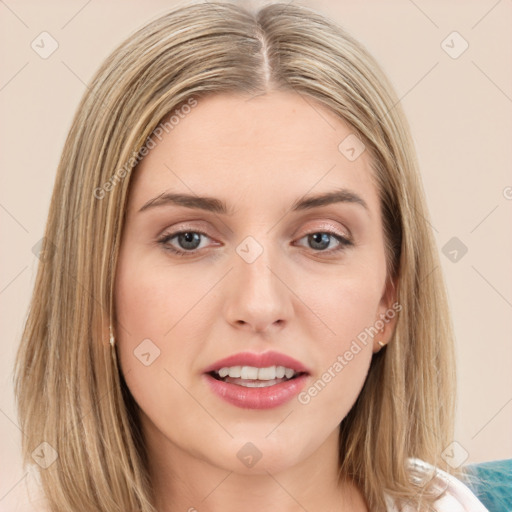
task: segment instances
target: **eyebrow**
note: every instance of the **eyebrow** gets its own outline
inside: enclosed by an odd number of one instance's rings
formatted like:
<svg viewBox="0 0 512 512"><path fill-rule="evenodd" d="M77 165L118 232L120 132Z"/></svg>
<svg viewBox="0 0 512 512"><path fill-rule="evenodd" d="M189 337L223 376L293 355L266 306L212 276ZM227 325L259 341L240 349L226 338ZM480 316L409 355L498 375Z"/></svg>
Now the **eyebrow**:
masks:
<svg viewBox="0 0 512 512"><path fill-rule="evenodd" d="M233 213L222 200L213 197L192 195L180 193L163 193L158 196L148 201L140 208L139 213L160 206L173 205L182 206L193 209L198 209L224 215L232 215ZM295 201L291 207L291 211L302 211L337 203L350 203L360 205L369 212L368 206L364 199L354 192L345 188L341 188L329 192L311 196L303 197Z"/></svg>

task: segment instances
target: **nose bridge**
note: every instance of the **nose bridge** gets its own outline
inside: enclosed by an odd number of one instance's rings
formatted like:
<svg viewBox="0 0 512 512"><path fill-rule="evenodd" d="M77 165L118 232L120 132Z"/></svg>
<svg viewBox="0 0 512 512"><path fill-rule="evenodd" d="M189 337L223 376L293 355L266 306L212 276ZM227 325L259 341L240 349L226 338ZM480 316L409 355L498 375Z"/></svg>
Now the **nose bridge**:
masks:
<svg viewBox="0 0 512 512"><path fill-rule="evenodd" d="M283 257L275 247L271 247L271 241L268 237L257 240L253 237L249 236L238 245L234 257L233 271L230 277L231 283L230 292L226 302L226 318L230 323L238 325L248 325L257 330L264 330L275 324L281 325L290 318L292 307L290 292L277 276L279 266L279 257Z"/></svg>

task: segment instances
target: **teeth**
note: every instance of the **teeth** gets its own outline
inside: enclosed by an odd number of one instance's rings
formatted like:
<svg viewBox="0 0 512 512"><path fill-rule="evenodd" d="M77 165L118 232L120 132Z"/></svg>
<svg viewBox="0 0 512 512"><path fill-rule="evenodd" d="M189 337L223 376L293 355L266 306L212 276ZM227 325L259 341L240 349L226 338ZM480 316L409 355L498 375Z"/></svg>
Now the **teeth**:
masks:
<svg viewBox="0 0 512 512"><path fill-rule="evenodd" d="M235 378L239 378L247 380L256 380L267 381L284 378L291 379L296 374L295 370L281 366L274 366L262 368L247 366L236 366L232 367L224 367L215 372L222 378L228 377Z"/></svg>
<svg viewBox="0 0 512 512"><path fill-rule="evenodd" d="M237 384L243 387L256 388L270 387L283 381L277 380L273 380L261 381L257 380L242 382L244 381L242 381Z"/></svg>
<svg viewBox="0 0 512 512"><path fill-rule="evenodd" d="M241 373L240 378L243 379L249 379L253 380L258 379L258 368L254 367L247 366L243 366L241 370Z"/></svg>
<svg viewBox="0 0 512 512"><path fill-rule="evenodd" d="M258 371L258 380L266 380L264 381L272 380L276 378L276 367L268 367L266 368L260 368Z"/></svg>
<svg viewBox="0 0 512 512"><path fill-rule="evenodd" d="M230 370L231 369L227 367L223 367L217 372L220 377L223 378L229 375Z"/></svg>
<svg viewBox="0 0 512 512"><path fill-rule="evenodd" d="M294 370L286 368L285 371L285 377L289 379L293 377L294 373L295 373Z"/></svg>
<svg viewBox="0 0 512 512"><path fill-rule="evenodd" d="M242 367L240 366L236 366L234 367L228 368L228 375L231 377L236 378L240 378L241 376L241 371Z"/></svg>

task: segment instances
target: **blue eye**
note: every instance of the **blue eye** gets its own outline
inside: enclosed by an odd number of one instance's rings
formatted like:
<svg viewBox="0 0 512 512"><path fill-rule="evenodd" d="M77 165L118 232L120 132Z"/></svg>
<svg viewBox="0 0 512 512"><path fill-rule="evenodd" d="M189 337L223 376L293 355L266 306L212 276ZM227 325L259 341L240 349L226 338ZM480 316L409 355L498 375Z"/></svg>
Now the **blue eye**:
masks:
<svg viewBox="0 0 512 512"><path fill-rule="evenodd" d="M158 241L166 250L179 256L193 256L201 249L208 245L207 242L212 239L202 231L180 231L162 236ZM331 254L353 245L352 241L345 237L333 232L329 232L319 231L310 233L299 239L299 241L306 239L308 247L316 253L326 253Z"/></svg>
<svg viewBox="0 0 512 512"><path fill-rule="evenodd" d="M314 252L335 252L353 244L350 240L336 233L330 232L314 232L303 237L299 240L307 239L308 246L316 251Z"/></svg>
<svg viewBox="0 0 512 512"><path fill-rule="evenodd" d="M203 238L209 238L206 234L196 231L180 231L172 234L164 235L158 242L164 246L168 250L178 255L184 256L185 255L192 254L199 249ZM170 242L176 239L177 247Z"/></svg>

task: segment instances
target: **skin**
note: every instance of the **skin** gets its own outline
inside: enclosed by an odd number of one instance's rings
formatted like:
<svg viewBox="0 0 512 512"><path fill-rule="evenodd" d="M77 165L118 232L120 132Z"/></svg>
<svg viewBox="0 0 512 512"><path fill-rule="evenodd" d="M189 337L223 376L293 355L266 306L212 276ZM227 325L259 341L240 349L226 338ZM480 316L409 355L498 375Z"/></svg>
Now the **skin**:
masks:
<svg viewBox="0 0 512 512"><path fill-rule="evenodd" d="M364 329L375 324L395 301L386 277L385 245L377 190L371 178L369 151L350 162L337 148L341 141L353 131L350 126L315 102L290 92L272 92L256 97L226 94L200 99L197 106L149 152L133 175L116 279L116 338L121 367L128 386L140 408L158 511L224 511L368 510L359 489L346 479L338 480L338 426L354 403L364 383L373 353L380 349L377 341L388 342L395 323L391 321L306 405L295 399L269 410L242 409L228 404L212 393L202 377L203 369L221 358L244 351L263 352L272 349L298 359L312 369L306 388L323 375ZM154 197L170 192L216 197L227 204L232 216L171 204L139 210ZM368 207L352 202L341 202L292 213L291 206L297 199L342 188L348 188L362 198ZM181 230L206 232L193 256L175 256L167 247L186 250L178 236L159 244L158 239ZM248 264L235 250L250 235L264 248L261 256ZM322 252L307 235L329 231L350 238L353 244L332 252L341 245L331 236ZM161 350L159 356L147 367L133 353L145 338ZM248 441L255 445L263 457L250 469L236 455Z"/></svg>

